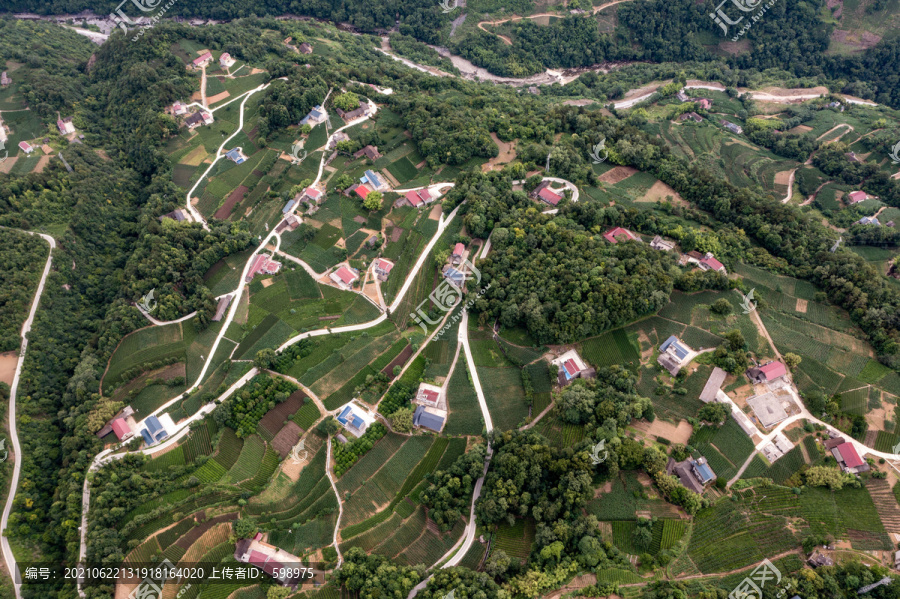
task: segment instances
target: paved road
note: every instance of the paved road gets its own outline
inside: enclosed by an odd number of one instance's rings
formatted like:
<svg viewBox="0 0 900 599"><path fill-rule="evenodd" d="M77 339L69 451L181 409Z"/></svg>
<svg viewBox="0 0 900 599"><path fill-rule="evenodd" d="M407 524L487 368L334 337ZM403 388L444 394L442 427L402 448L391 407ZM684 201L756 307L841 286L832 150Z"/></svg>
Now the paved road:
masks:
<svg viewBox="0 0 900 599"><path fill-rule="evenodd" d="M342 555L339 546L338 539L339 527L343 512L343 503L335 483L333 476L331 465L332 448L331 437L326 440L327 445L326 466L325 470L333 491L336 495L339 507L339 511L333 535L333 543L336 550L338 559L336 569L340 568L342 564Z"/></svg>
<svg viewBox="0 0 900 599"><path fill-rule="evenodd" d="M16 430L16 403L17 393L28 344L28 333L30 332L52 263L52 254L57 245L53 237L43 234L37 234L43 239L49 243L50 251L27 318L23 325L21 335L21 346L14 376L11 387L9 402L8 422L12 452L14 457L14 468L6 502L0 520L0 543L7 568L11 576L15 577L18 570L16 561L5 533L16 493L21 472L22 454ZM17 599L21 598L20 584L14 584Z"/></svg>

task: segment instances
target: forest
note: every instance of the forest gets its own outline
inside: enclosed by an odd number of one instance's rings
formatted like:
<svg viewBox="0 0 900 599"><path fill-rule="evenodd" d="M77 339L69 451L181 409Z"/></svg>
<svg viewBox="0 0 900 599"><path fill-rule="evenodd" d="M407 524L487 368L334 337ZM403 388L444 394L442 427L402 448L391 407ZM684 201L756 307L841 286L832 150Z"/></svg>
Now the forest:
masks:
<svg viewBox="0 0 900 599"><path fill-rule="evenodd" d="M0 263L4 266L0 271L0 352L16 351L21 345L21 329L32 303L36 289L49 249L47 242L37 236L28 235L14 230L0 229Z"/></svg>

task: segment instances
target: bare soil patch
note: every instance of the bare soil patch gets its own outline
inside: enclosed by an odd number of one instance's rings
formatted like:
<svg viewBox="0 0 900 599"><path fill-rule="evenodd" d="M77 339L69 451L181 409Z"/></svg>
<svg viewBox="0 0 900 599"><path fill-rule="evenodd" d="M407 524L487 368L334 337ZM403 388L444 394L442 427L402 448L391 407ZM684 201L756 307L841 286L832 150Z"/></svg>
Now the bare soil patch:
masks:
<svg viewBox="0 0 900 599"><path fill-rule="evenodd" d="M515 146L515 141L509 142L505 142L501 141L495 132L490 132L491 139L498 145L499 151L498 156L489 159L488 162L482 165L482 171L486 172L500 169L503 165L508 163L515 159L516 155Z"/></svg>
<svg viewBox="0 0 900 599"><path fill-rule="evenodd" d="M216 103L230 97L230 93L227 91L225 91L220 93L213 96L208 97L208 105Z"/></svg>
<svg viewBox="0 0 900 599"><path fill-rule="evenodd" d="M599 177L599 180L604 183L615 184L624 180L638 172L638 170L632 167L622 166L617 166Z"/></svg>
<svg viewBox="0 0 900 599"><path fill-rule="evenodd" d="M213 218L224 220L229 217L235 205L242 201L249 190L248 187L241 185L230 194L223 205L214 213Z"/></svg>
<svg viewBox="0 0 900 599"><path fill-rule="evenodd" d="M191 166L199 166L208 155L208 154L204 147L200 145L183 157L178 163Z"/></svg>
<svg viewBox="0 0 900 599"><path fill-rule="evenodd" d="M646 434L655 438L661 437L667 439L673 443L687 443L693 431L693 427L685 420L681 420L677 425L658 418L651 423L642 420L634 424L635 428L642 431Z"/></svg>
<svg viewBox="0 0 900 599"><path fill-rule="evenodd" d="M798 125L788 130L787 133L794 134L802 134L807 132L812 131L812 127L804 125Z"/></svg>
<svg viewBox="0 0 900 599"><path fill-rule="evenodd" d="M782 171L775 174L774 181L775 185L782 185L786 186L789 185L792 171L788 170L789 171Z"/></svg>
<svg viewBox="0 0 900 599"><path fill-rule="evenodd" d="M7 174L9 173L14 165L18 159L18 157L10 157L0 163L0 173Z"/></svg>
<svg viewBox="0 0 900 599"><path fill-rule="evenodd" d="M40 157L37 164L32 172L37 173L41 173L44 169L50 162L51 156L44 155Z"/></svg>
<svg viewBox="0 0 900 599"><path fill-rule="evenodd" d="M13 351L0 354L0 382L6 383L8 385L12 385L18 358L17 357L17 352Z"/></svg>
<svg viewBox="0 0 900 599"><path fill-rule="evenodd" d="M282 459L286 458L289 454L291 450L299 441L304 431L294 421L290 421L276 435L271 443L272 448L277 451Z"/></svg>
<svg viewBox="0 0 900 599"><path fill-rule="evenodd" d="M636 200L638 202L649 202L666 201L670 196L673 204L687 207L690 204L682 198L674 188L661 181L656 181L646 193L644 196Z"/></svg>
<svg viewBox="0 0 900 599"><path fill-rule="evenodd" d="M443 210L441 204L435 204L432 208L429 214L428 218L431 220L440 220L441 215Z"/></svg>
<svg viewBox="0 0 900 599"><path fill-rule="evenodd" d="M808 306L808 302L809 301L797 298L795 310L800 313L806 313Z"/></svg>
<svg viewBox="0 0 900 599"><path fill-rule="evenodd" d="M395 367L399 365L402 367L413 353L413 349L411 345L407 345L401 353L381 371L390 378L393 378L393 371Z"/></svg>
<svg viewBox="0 0 900 599"><path fill-rule="evenodd" d="M726 41L720 42L719 47L726 53L734 55L748 53L751 49L751 44L749 39L743 39L737 42Z"/></svg>
<svg viewBox="0 0 900 599"><path fill-rule="evenodd" d="M353 221L361 224L365 224L368 220L363 217L359 215L358 215L353 218Z"/></svg>
<svg viewBox="0 0 900 599"><path fill-rule="evenodd" d="M821 86L810 88L795 88L789 89L773 86L769 86L757 91L773 96L782 97L786 96L805 95L815 94L816 95L824 95L830 93L827 87ZM740 87L739 91L744 92L749 90Z"/></svg>
<svg viewBox="0 0 900 599"><path fill-rule="evenodd" d="M863 30L847 30L835 29L832 34L832 40L836 42L857 50L862 51L870 48L876 45L882 39L879 35Z"/></svg>
<svg viewBox="0 0 900 599"><path fill-rule="evenodd" d="M293 392L287 399L265 414L265 415L260 421L259 426L275 435L280 432L286 420L300 409L304 403L303 400L307 396L300 390Z"/></svg>
<svg viewBox="0 0 900 599"><path fill-rule="evenodd" d="M574 106L586 106L597 103L597 101L592 99L578 99L576 100L566 100L562 103L565 105Z"/></svg>
<svg viewBox="0 0 900 599"><path fill-rule="evenodd" d="M398 227L394 227L391 231L390 238L391 242L395 242L395 243L399 241L405 229Z"/></svg>
<svg viewBox="0 0 900 599"><path fill-rule="evenodd" d="M264 288L270 286L274 283L274 279L268 278L270 279L265 279L261 281L261 283Z"/></svg>

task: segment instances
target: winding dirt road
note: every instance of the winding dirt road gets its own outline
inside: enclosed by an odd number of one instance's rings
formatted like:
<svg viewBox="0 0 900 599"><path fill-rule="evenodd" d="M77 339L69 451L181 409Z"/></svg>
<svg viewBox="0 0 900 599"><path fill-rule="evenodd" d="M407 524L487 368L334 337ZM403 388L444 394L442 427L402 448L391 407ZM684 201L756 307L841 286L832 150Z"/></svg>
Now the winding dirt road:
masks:
<svg viewBox="0 0 900 599"><path fill-rule="evenodd" d="M485 26L488 25L493 26L512 21L516 21L526 19L533 19L545 17L554 17L563 18L571 15L564 13L547 12L549 13L542 13L526 16L514 16L507 18L490 21L482 21L477 24L478 28L487 33L493 34L500 38L508 45L512 45L512 40L506 36L488 30ZM591 8L591 14L595 14L608 7L633 0L617 0L599 6Z"/></svg>

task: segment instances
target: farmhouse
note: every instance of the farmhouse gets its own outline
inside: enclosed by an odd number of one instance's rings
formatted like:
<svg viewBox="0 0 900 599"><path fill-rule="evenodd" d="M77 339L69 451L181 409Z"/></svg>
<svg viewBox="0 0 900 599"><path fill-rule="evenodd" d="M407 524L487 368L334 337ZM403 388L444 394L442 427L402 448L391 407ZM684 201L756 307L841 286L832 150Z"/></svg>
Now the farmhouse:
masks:
<svg viewBox="0 0 900 599"><path fill-rule="evenodd" d="M219 61L221 68L225 69L229 68L235 64L236 60L232 58L229 53L225 52L220 57Z"/></svg>
<svg viewBox="0 0 900 599"><path fill-rule="evenodd" d="M241 147L236 147L226 153L226 158L236 163L237 164L241 164L246 161L247 157L243 153Z"/></svg>
<svg viewBox="0 0 900 599"><path fill-rule="evenodd" d="M185 118L185 123L191 130L203 124L209 125L213 123L213 118L211 114L203 111L193 113Z"/></svg>
<svg viewBox="0 0 900 599"><path fill-rule="evenodd" d="M869 199L868 193L858 190L848 193L849 202L851 205L856 204Z"/></svg>
<svg viewBox="0 0 900 599"><path fill-rule="evenodd" d="M650 243L650 247L655 250L662 251L672 251L675 247L675 242L663 239L661 236L657 235Z"/></svg>
<svg viewBox="0 0 900 599"><path fill-rule="evenodd" d="M338 143L351 140L347 134L342 131L338 131L331 136L328 141L327 148L330 149L335 149Z"/></svg>
<svg viewBox="0 0 900 599"><path fill-rule="evenodd" d="M353 156L355 158L360 158L364 156L368 159L374 161L382 157L382 155L378 150L377 146L367 145L366 146L354 153Z"/></svg>
<svg viewBox="0 0 900 599"><path fill-rule="evenodd" d="M12 83L12 80L8 77L7 72L8 71L3 71L0 75L0 86L6 87Z"/></svg>
<svg viewBox="0 0 900 599"><path fill-rule="evenodd" d="M292 211L297 204L298 200L295 198L290 200L289 200L283 208L282 213L286 215Z"/></svg>
<svg viewBox="0 0 900 599"><path fill-rule="evenodd" d="M442 273L445 279L453 286L458 289L462 289L465 283L466 277L464 273L449 265L445 265Z"/></svg>
<svg viewBox="0 0 900 599"><path fill-rule="evenodd" d="M215 322L221 321L224 316L225 312L230 304L232 297L233 296L229 294L219 299L217 306L216 312L211 320Z"/></svg>
<svg viewBox="0 0 900 599"><path fill-rule="evenodd" d="M443 389L441 387L422 382L419 386L414 401L417 405L428 407L438 407L442 402Z"/></svg>
<svg viewBox="0 0 900 599"><path fill-rule="evenodd" d="M764 428L768 428L784 420L788 417L784 401L774 393L770 392L748 398L747 402L753 410L756 416Z"/></svg>
<svg viewBox="0 0 900 599"><path fill-rule="evenodd" d="M696 100L696 102L699 108L703 109L708 110L711 108L711 101L705 98L701 98Z"/></svg>
<svg viewBox="0 0 900 599"><path fill-rule="evenodd" d="M268 543L262 542L262 534L258 533L253 539L241 539L236 542L234 556L237 561L255 566L277 580L284 586L295 590L304 579L297 574L302 566L300 558Z"/></svg>
<svg viewBox="0 0 900 599"><path fill-rule="evenodd" d="M834 564L833 559L818 552L819 551L814 551L807 560L807 562L811 567L816 568L824 566L833 566Z"/></svg>
<svg viewBox="0 0 900 599"><path fill-rule="evenodd" d="M699 262L699 267L703 270L712 270L724 274L728 274L723 264L714 257L712 253L708 252Z"/></svg>
<svg viewBox="0 0 900 599"><path fill-rule="evenodd" d="M281 263L270 259L268 255L262 254L257 255L248 272L246 279L247 283L251 282L255 275L260 273L267 274L277 274L281 266Z"/></svg>
<svg viewBox="0 0 900 599"><path fill-rule="evenodd" d="M360 412L360 410L350 403L343 408L337 420L345 429L356 437L361 437L365 432L369 423L367 421Z"/></svg>
<svg viewBox="0 0 900 599"><path fill-rule="evenodd" d="M196 68L200 68L204 67L212 61L213 57L210 51L206 51L197 58L193 60L192 65Z"/></svg>
<svg viewBox="0 0 900 599"><path fill-rule="evenodd" d="M762 448L763 454L769 462L774 462L782 457L792 449L794 448L794 445L783 433L779 432L774 437L772 441Z"/></svg>
<svg viewBox="0 0 900 599"><path fill-rule="evenodd" d="M630 231L621 227L616 227L609 230L603 235L604 239L610 243L615 244L621 241L641 241L640 238Z"/></svg>
<svg viewBox="0 0 900 599"><path fill-rule="evenodd" d="M314 51L313 50L312 46L308 43L306 42L302 42L298 48L299 52L303 54L310 54Z"/></svg>
<svg viewBox="0 0 900 599"><path fill-rule="evenodd" d="M355 193L363 200L367 197L371 190L361 183L357 183L352 186L345 191L345 194L350 195L351 193Z"/></svg>
<svg viewBox="0 0 900 599"><path fill-rule="evenodd" d="M305 189L300 199L304 202L311 206L317 205L321 202L324 197L323 191L311 186Z"/></svg>
<svg viewBox="0 0 900 599"><path fill-rule="evenodd" d="M461 243L456 243L453 249L449 260L451 265L458 265L463 261L465 253L465 244Z"/></svg>
<svg viewBox="0 0 900 599"><path fill-rule="evenodd" d="M394 265L391 261L382 258L378 258L373 262L374 271L379 281L386 281Z"/></svg>
<svg viewBox="0 0 900 599"><path fill-rule="evenodd" d="M396 204L400 206L408 204L414 207L418 208L429 203L434 200L434 198L428 189L424 189L407 192L404 197L399 199Z"/></svg>
<svg viewBox="0 0 900 599"><path fill-rule="evenodd" d="M548 187L545 187L539 191L537 195L539 199L552 206L557 206L558 204L564 197L558 194Z"/></svg>
<svg viewBox="0 0 900 599"><path fill-rule="evenodd" d="M696 122L702 122L702 117L695 112L688 112L690 113L685 113L679 116L679 120L683 122L688 120L692 120Z"/></svg>
<svg viewBox="0 0 900 599"><path fill-rule="evenodd" d="M361 100L355 109L348 111L344 111L343 109L335 107L335 110L341 118L348 122L358 118L364 115L366 110L366 106Z"/></svg>
<svg viewBox="0 0 900 599"><path fill-rule="evenodd" d="M302 222L296 215L292 214L288 214L285 218L276 228L276 232L280 233L286 229L290 231L296 230Z"/></svg>
<svg viewBox="0 0 900 599"><path fill-rule="evenodd" d="M307 124L313 127L325 121L326 120L326 116L321 106L316 106L298 123L302 126Z"/></svg>
<svg viewBox="0 0 900 599"><path fill-rule="evenodd" d="M728 121L722 120L721 123L726 129L736 134L742 134L743 131L741 127L735 124Z"/></svg>
<svg viewBox="0 0 900 599"><path fill-rule="evenodd" d="M134 411L131 406L126 406L120 411L97 432L96 436L101 439L113 431L120 441L133 436L136 425L133 417Z"/></svg>
<svg viewBox="0 0 900 599"><path fill-rule="evenodd" d="M699 399L705 403L714 402L727 376L727 372L718 367L715 367L710 375L704 388L700 394Z"/></svg>
<svg viewBox="0 0 900 599"><path fill-rule="evenodd" d="M183 115L187 113L188 109L187 105L177 100L172 106L171 110L174 115Z"/></svg>
<svg viewBox="0 0 900 599"><path fill-rule="evenodd" d="M181 222L188 220L189 218L186 210L180 208L157 218L161 221L169 219Z"/></svg>
<svg viewBox="0 0 900 599"><path fill-rule="evenodd" d="M438 433L442 430L446 421L446 411L419 405L416 409L413 416L413 425L417 427L423 427Z"/></svg>
<svg viewBox="0 0 900 599"><path fill-rule="evenodd" d="M579 355L576 350L571 349L550 362L558 368L558 385L565 386L577 378L593 378L596 374L596 370L587 366Z"/></svg>
<svg viewBox="0 0 900 599"><path fill-rule="evenodd" d="M141 429L141 434L145 442L148 446L156 443L170 436L160 419L155 416L149 416L144 422L145 428ZM171 422L171 417L167 415L163 415L163 418L168 418L168 421Z"/></svg>
<svg viewBox="0 0 900 599"><path fill-rule="evenodd" d="M831 452L844 472L851 473L858 473L870 470L870 468L866 462L860 458L853 444L849 442L845 442L832 448Z"/></svg>
<svg viewBox="0 0 900 599"><path fill-rule="evenodd" d="M672 335L661 345L659 349L661 353L657 361L661 365L673 376L677 375L681 368L693 351L677 337Z"/></svg>
<svg viewBox="0 0 900 599"><path fill-rule="evenodd" d="M854 223L855 224L880 226L880 223L877 217L871 216L873 217L864 217Z"/></svg>
<svg viewBox="0 0 900 599"><path fill-rule="evenodd" d="M57 122L57 126L59 130L61 135L65 136L76 132L75 126L72 122L72 117L68 117L65 119L59 119Z"/></svg>
<svg viewBox="0 0 900 599"><path fill-rule="evenodd" d="M359 279L359 275L358 271L345 265L341 265L338 269L329 275L330 279L340 287L346 290L350 290L355 282Z"/></svg>
<svg viewBox="0 0 900 599"><path fill-rule="evenodd" d="M690 99L686 94L683 88L676 94L676 99L677 99L682 102L688 102Z"/></svg>
<svg viewBox="0 0 900 599"><path fill-rule="evenodd" d="M18 147L27 154L33 153L34 149L28 142L22 141L23 142L19 142Z"/></svg>
<svg viewBox="0 0 900 599"><path fill-rule="evenodd" d="M370 170L365 170L363 177L360 178L360 183L364 184L368 184L373 190L379 190L384 187L384 183L380 178L374 171Z"/></svg>
<svg viewBox="0 0 900 599"><path fill-rule="evenodd" d="M752 383L765 383L774 381L786 375L787 371L786 367L783 363L776 361L771 361L761 366L751 368L746 371L746 374Z"/></svg>
<svg viewBox="0 0 900 599"><path fill-rule="evenodd" d="M715 475L704 457L697 459L689 458L681 462L676 462L670 458L667 468L667 474L676 474L683 486L696 493L702 494L706 485L715 479Z"/></svg>
<svg viewBox="0 0 900 599"><path fill-rule="evenodd" d="M862 161L856 156L855 152L851 151L852 152L845 153L845 155L848 159L849 161L859 163Z"/></svg>

